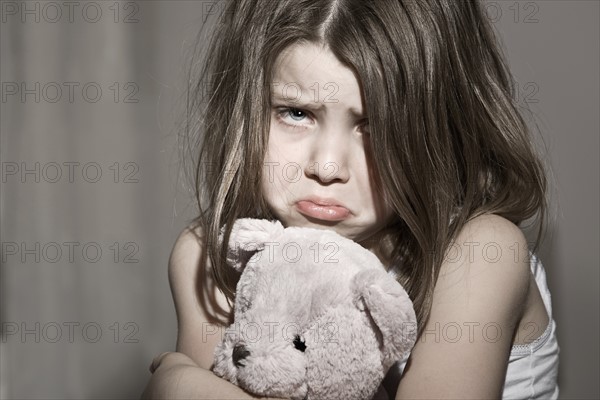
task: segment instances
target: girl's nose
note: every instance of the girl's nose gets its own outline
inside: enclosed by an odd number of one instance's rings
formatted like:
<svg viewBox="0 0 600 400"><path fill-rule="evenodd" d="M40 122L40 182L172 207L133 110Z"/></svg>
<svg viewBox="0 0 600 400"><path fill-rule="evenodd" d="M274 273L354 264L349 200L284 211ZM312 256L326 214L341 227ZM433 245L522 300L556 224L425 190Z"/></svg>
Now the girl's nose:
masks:
<svg viewBox="0 0 600 400"><path fill-rule="evenodd" d="M350 139L340 134L330 132L316 136L311 144L310 158L304 168L305 174L309 177L317 179L324 183L339 182L347 182L350 176L350 172L348 166L350 158Z"/></svg>

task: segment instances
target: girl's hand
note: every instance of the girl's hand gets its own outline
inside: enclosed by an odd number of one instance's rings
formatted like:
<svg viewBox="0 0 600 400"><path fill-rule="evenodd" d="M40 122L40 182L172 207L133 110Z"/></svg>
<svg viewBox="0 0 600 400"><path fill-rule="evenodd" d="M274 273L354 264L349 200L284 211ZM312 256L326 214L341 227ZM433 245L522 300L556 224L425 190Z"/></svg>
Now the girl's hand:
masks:
<svg viewBox="0 0 600 400"><path fill-rule="evenodd" d="M153 374L141 397L143 399L154 399L174 397L178 389L184 389L180 386L173 386L174 379L178 374L178 372L182 372L184 368L199 368L194 361L183 353L173 352L163 352L153 359L149 367L149 371Z"/></svg>
<svg viewBox="0 0 600 400"><path fill-rule="evenodd" d="M171 354L171 352L164 352L154 358L151 363L149 367L149 371L152 373L154 373L159 366L166 355Z"/></svg>
<svg viewBox="0 0 600 400"><path fill-rule="evenodd" d="M176 352L165 352L154 358L149 368L153 375L141 396L142 399L216 399L256 399L260 398L251 395L229 382L218 377L208 370L200 367L189 357L182 353Z"/></svg>
<svg viewBox="0 0 600 400"><path fill-rule="evenodd" d="M159 355L155 357L149 367L150 372L154 374L154 373L160 366L164 369L178 365L185 365L189 366L198 367L198 365L189 357L182 353L174 352L164 352Z"/></svg>

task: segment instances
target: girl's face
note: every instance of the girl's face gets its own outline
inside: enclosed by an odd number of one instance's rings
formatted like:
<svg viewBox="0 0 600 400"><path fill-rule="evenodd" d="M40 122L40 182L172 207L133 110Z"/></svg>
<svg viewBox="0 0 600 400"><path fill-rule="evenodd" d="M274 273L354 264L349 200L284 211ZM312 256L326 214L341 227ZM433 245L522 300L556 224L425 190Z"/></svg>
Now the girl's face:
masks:
<svg viewBox="0 0 600 400"><path fill-rule="evenodd" d="M269 142L263 172L262 188L270 208L285 226L298 226L332 230L357 242L363 242L387 224L394 214L380 193L376 193L372 157L369 150L366 114L362 99L360 86L353 72L338 61L329 49L313 44L297 44L290 47L280 54L276 62L271 91L272 106Z"/></svg>

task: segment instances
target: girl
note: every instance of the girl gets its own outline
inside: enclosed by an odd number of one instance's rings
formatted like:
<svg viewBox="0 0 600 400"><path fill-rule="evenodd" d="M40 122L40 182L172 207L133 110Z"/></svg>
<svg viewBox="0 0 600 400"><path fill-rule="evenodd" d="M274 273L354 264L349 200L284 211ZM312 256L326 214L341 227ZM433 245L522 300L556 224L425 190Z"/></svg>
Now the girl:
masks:
<svg viewBox="0 0 600 400"><path fill-rule="evenodd" d="M220 228L242 217L278 219L286 226L303 226L334 230L374 252L411 295L419 322L419 338L409 357L390 370L377 396L381 398L557 398L558 349L543 268L532 253L518 225L537 215L541 220L534 252L540 243L546 211L546 179L514 100L513 83L481 4L475 1L431 0L236 0L225 4L190 104L192 131L201 133L196 182L200 216L177 240L170 258L169 276L178 318L177 352L160 354L151 364L152 378L143 396L151 398L253 398L210 372L214 348L232 317L231 307L237 277L228 272L217 238Z"/></svg>

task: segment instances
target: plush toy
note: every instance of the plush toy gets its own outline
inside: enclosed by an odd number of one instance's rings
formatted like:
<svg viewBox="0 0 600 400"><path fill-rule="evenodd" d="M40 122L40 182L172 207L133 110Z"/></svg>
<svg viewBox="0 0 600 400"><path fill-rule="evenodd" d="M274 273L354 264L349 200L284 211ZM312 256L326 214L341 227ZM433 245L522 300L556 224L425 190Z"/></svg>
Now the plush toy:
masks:
<svg viewBox="0 0 600 400"><path fill-rule="evenodd" d="M369 399L374 395L391 365L411 349L416 339L416 318L412 303L402 286L389 275L375 255L358 244L329 230L294 227L284 228L280 222L246 218L235 221L228 243L228 264L242 273L238 282L234 306L234 323L226 329L223 341L216 347L213 369L214 373L252 393L263 396L297 399Z"/></svg>

